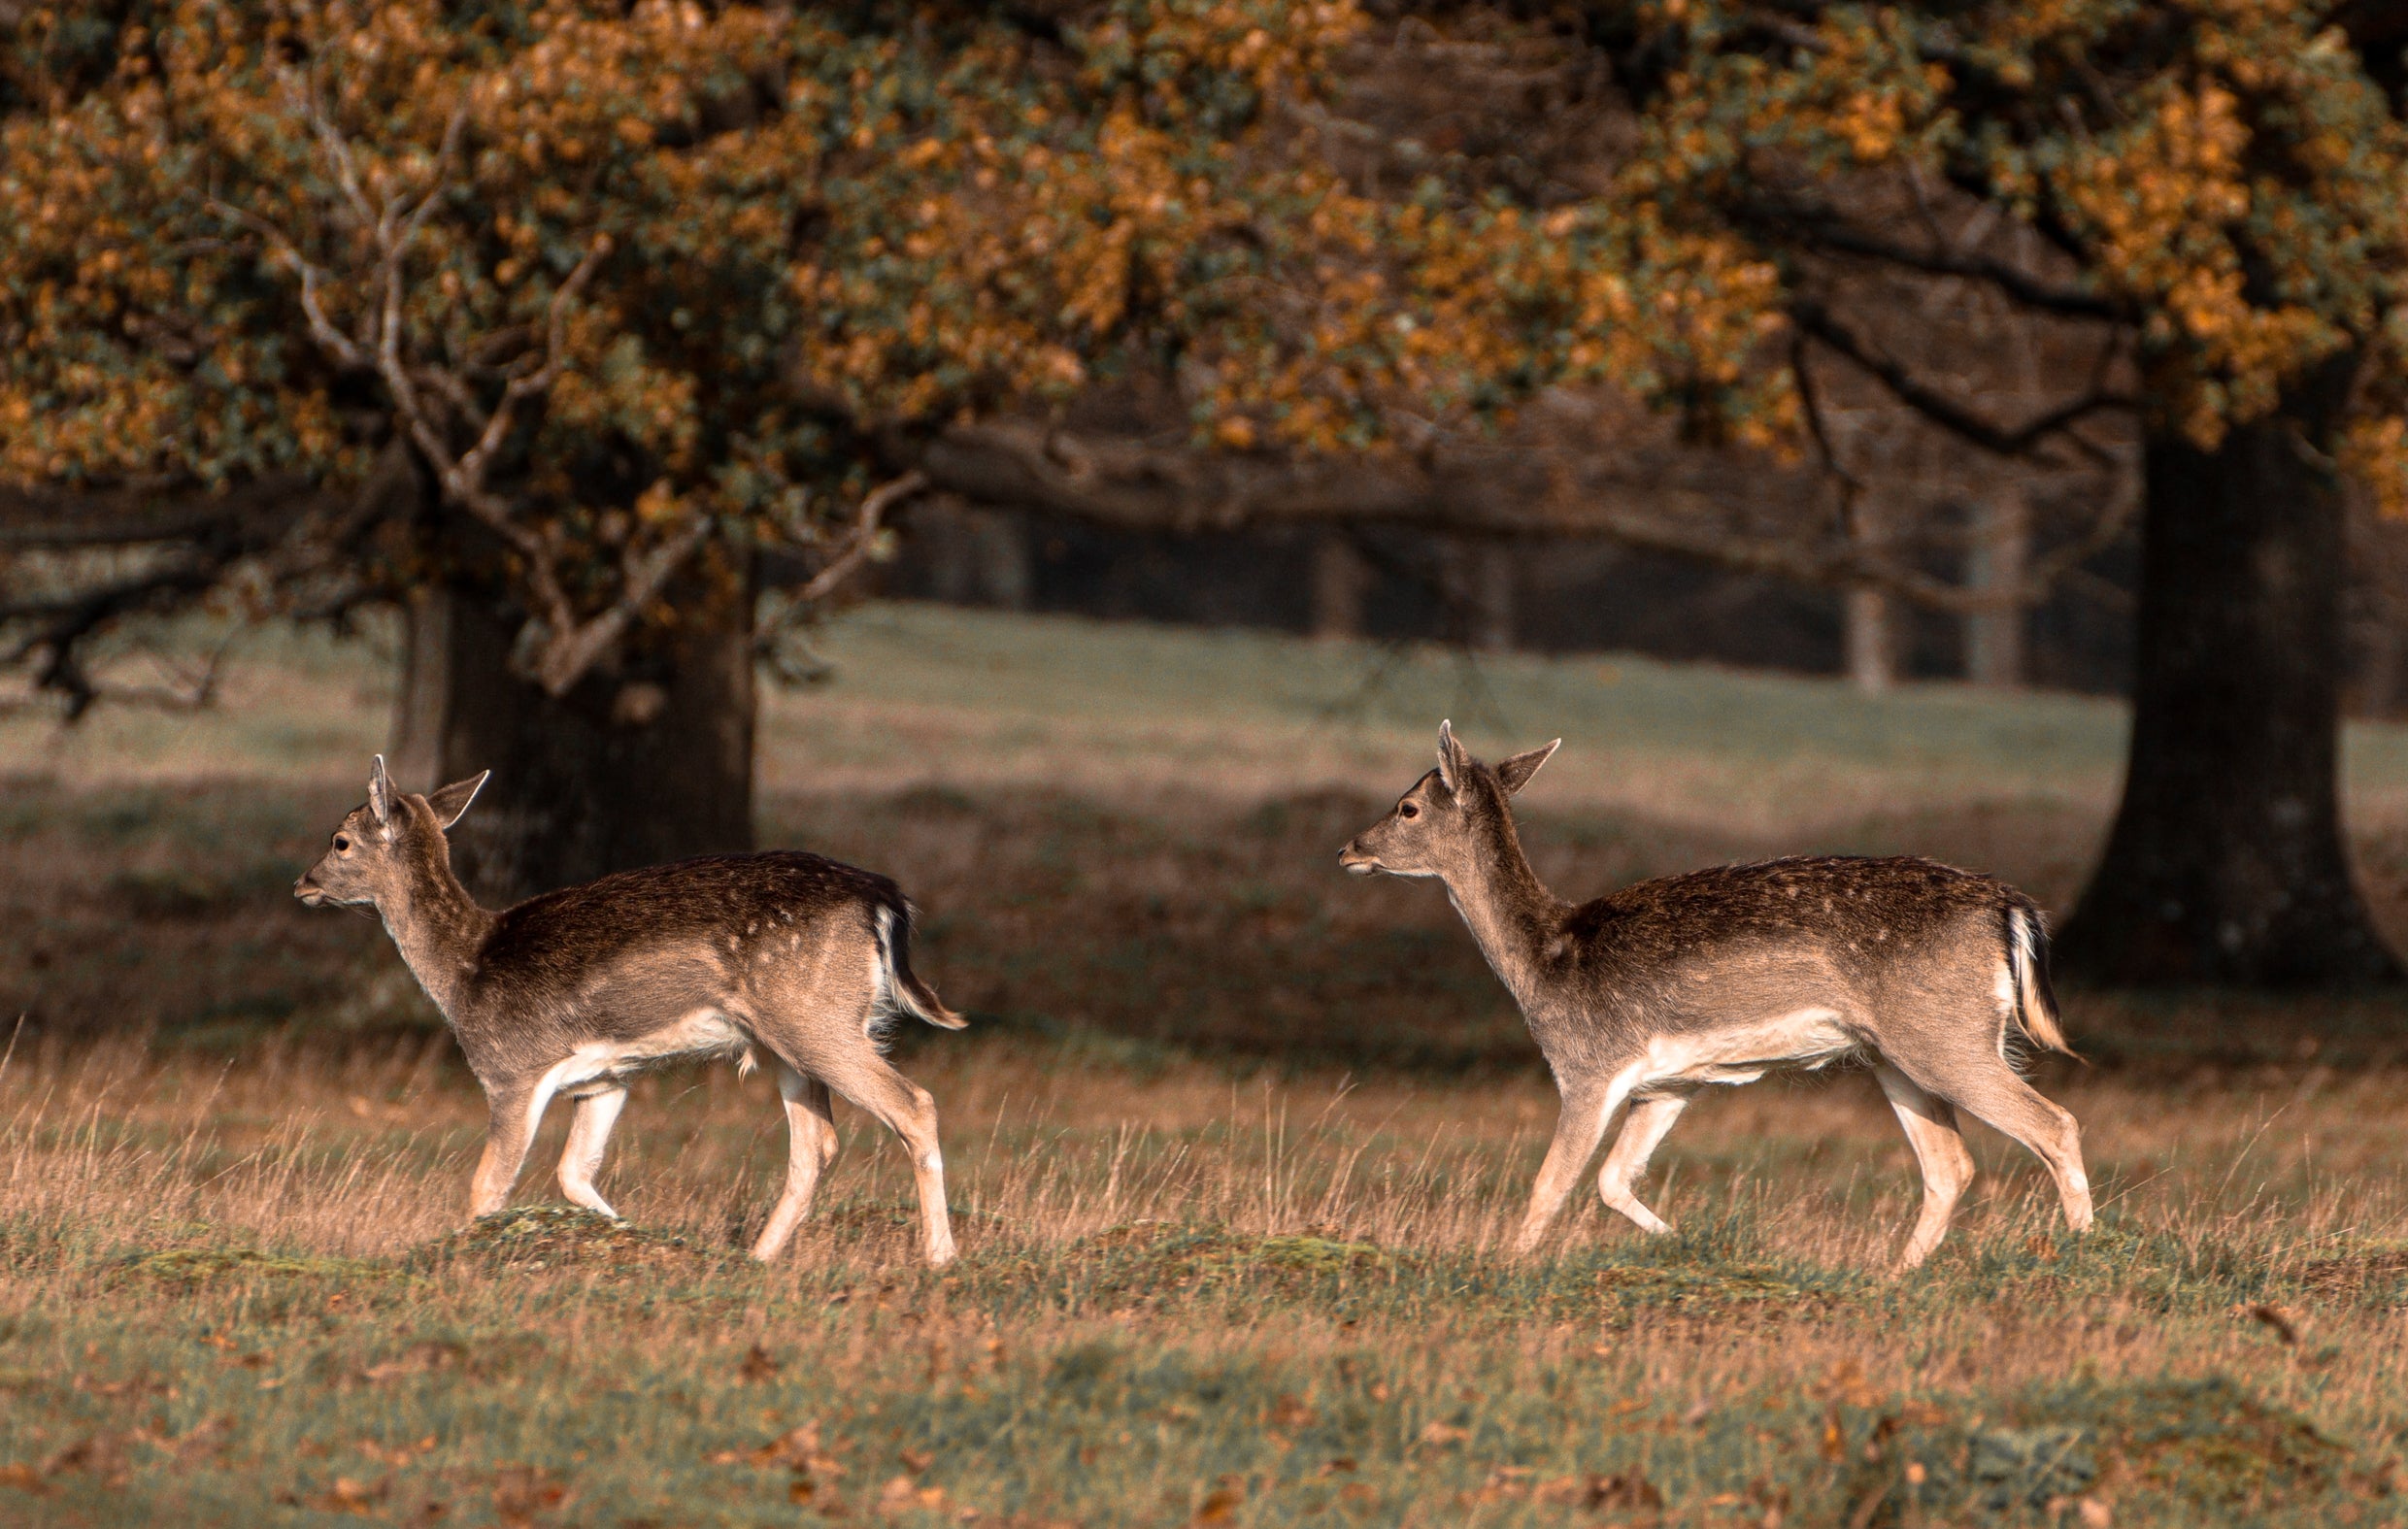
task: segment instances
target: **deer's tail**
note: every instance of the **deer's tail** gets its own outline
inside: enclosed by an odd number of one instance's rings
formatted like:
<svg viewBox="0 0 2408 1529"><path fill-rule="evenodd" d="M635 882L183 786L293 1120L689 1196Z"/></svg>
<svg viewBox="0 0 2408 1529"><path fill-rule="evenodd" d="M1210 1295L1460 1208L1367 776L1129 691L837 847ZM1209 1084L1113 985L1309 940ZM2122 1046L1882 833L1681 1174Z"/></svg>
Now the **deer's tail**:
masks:
<svg viewBox="0 0 2408 1529"><path fill-rule="evenodd" d="M2010 896L2004 912L2006 954L2013 986L2013 1019L2023 1032L2040 1047L2071 1056L2076 1055L2062 1029L2050 974L2050 946L2045 914L2027 898L2016 892Z"/></svg>
<svg viewBox="0 0 2408 1529"><path fill-rule="evenodd" d="M878 952L885 994L893 1011L916 1017L937 1027L959 1030L966 1027L967 1019L948 1008L931 988L913 972L910 961L910 944L915 909L899 895L879 904L875 914Z"/></svg>

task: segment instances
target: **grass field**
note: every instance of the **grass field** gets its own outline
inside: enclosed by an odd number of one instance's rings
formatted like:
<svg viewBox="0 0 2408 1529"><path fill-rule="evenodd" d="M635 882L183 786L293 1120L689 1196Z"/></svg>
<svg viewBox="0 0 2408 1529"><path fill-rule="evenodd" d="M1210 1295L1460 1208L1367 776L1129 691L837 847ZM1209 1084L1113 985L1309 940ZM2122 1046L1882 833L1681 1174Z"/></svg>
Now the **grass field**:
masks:
<svg viewBox="0 0 2408 1529"><path fill-rule="evenodd" d="M1554 1098L1504 995L1430 887L1341 880L1333 851L1422 768L1440 714L1488 752L1567 736L1527 801L1539 869L1567 895L1714 858L1803 848L1914 848L2002 870L2062 908L2105 822L2123 723L2109 704L1922 687L1871 701L1827 684L1616 660L1511 661L875 607L831 631L832 685L772 700L763 744L764 835L892 871L930 911L920 966L976 1025L908 1036L900 1062L940 1099L963 1261L938 1276L913 1262L902 1154L853 1114L816 1222L774 1269L734 1254L771 1199L784 1147L772 1091L724 1070L665 1073L639 1086L602 1184L630 1220L616 1227L556 1207L548 1130L510 1218L457 1225L483 1108L442 1031L374 923L292 907L286 887L358 786L389 693L373 646L256 638L217 714L116 714L64 737L30 716L0 721L0 1003L26 1016L0 1073L0 1523L896 1524L2305 1524L2407 1522L2408 1004L2072 995L2069 1026L2094 1065L2053 1064L2037 1080L2081 1116L2104 1214L2091 1236L2066 1237L2035 1165L1994 1136L1974 1139L1984 1174L1943 1252L1905 1280L1884 1273L1919 1192L1906 1147L1864 1075L1734 1089L1690 1111L1645 1189L1681 1234L1647 1242L1586 1200L1541 1257L1517 1263L1501 1247L1553 1123ZM2350 813L2370 892L2396 935L2408 904L2408 737L2369 727L2350 738Z"/></svg>

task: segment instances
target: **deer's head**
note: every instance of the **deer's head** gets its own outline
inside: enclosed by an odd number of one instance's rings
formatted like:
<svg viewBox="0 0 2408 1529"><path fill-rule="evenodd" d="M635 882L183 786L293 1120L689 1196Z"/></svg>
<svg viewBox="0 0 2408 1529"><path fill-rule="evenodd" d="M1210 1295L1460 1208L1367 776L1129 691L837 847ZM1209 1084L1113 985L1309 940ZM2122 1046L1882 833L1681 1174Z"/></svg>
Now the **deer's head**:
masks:
<svg viewBox="0 0 2408 1529"><path fill-rule="evenodd" d="M1402 796L1388 815L1349 843L1341 851L1340 863L1348 872L1461 880L1490 852L1496 830L1511 824L1510 801L1560 745L1561 739L1488 766L1473 758L1442 721L1438 748L1439 764Z"/></svg>
<svg viewBox="0 0 2408 1529"><path fill-rule="evenodd" d="M416 884L418 871L431 860L449 866L449 849L444 834L463 814L490 772L485 772L424 796L398 792L390 783L381 754L374 758L367 802L350 813L332 835L326 854L294 883L294 895L309 906L383 904L397 900Z"/></svg>

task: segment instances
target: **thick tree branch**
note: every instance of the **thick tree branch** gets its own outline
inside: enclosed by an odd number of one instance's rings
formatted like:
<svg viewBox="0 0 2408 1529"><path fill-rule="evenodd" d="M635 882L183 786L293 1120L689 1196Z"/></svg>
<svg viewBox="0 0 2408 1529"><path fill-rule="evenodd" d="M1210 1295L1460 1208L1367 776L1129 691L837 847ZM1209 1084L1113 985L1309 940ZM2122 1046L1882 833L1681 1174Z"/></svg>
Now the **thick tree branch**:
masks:
<svg viewBox="0 0 2408 1529"><path fill-rule="evenodd" d="M1606 460L1621 481L1574 480L1573 464L1500 445L1432 469L1400 459L1298 460L1209 453L1123 438L1073 437L1031 421L990 421L951 430L935 440L888 449L919 464L932 486L986 503L1019 506L1132 530L1188 532L1304 522L1384 523L1479 535L1587 535L1821 587L1874 586L1931 609L1965 614L2024 606L2045 598L2056 582L2125 535L2136 508L2124 495L2069 541L2032 561L2019 585L1979 589L1951 582L1903 560L1904 548L1883 550L1848 540L1844 524L1831 535L1788 536L1725 529L1719 521L1734 502L1762 492L1761 475L1743 470L1709 487L1679 486L1667 466L1623 453Z"/></svg>
<svg viewBox="0 0 2408 1529"><path fill-rule="evenodd" d="M619 597L600 615L545 633L535 678L554 696L565 695L626 632L647 606L658 596L711 532L712 521L696 516L648 553L628 559L622 574Z"/></svg>
<svg viewBox="0 0 2408 1529"><path fill-rule="evenodd" d="M2124 322L2129 316L2124 305L2103 295L2045 282L2008 262L1985 255L1934 249L1917 249L1853 228L1837 217L1812 210L1779 209L1763 211L1761 217L1794 231L1812 247L1868 259L1924 274L1984 282L2023 307L2066 317Z"/></svg>
<svg viewBox="0 0 2408 1529"><path fill-rule="evenodd" d="M1804 332L1827 346L1880 382L1894 398L1958 438L1994 455L2027 457L2060 435L2095 460L2111 461L2101 448L2071 431L2069 427L2098 413L2136 408L2134 399L2092 389L2018 426L2004 426L1985 417L1916 378L1909 369L1878 351L1821 304L1811 299L1799 299L1790 306L1791 318Z"/></svg>

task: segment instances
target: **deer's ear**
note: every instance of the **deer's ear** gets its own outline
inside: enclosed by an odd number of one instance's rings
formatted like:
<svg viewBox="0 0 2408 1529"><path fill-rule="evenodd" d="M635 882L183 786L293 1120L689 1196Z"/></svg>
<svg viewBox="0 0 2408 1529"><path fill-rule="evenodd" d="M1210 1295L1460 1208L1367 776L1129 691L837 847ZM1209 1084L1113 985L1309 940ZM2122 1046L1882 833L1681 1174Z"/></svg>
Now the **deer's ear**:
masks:
<svg viewBox="0 0 2408 1529"><path fill-rule="evenodd" d="M393 790L381 753L373 757L372 771L369 783L368 804L375 821L382 827L390 826Z"/></svg>
<svg viewBox="0 0 2408 1529"><path fill-rule="evenodd" d="M489 770L445 786L429 795L426 799L441 827L448 831L464 814L490 774Z"/></svg>
<svg viewBox="0 0 2408 1529"><path fill-rule="evenodd" d="M1451 795L1459 793L1462 781L1469 778L1473 762L1469 753L1452 733L1450 721L1442 721L1439 732L1438 750L1439 766L1442 781Z"/></svg>
<svg viewBox="0 0 2408 1529"><path fill-rule="evenodd" d="M1510 757L1498 763L1495 770L1508 796L1518 793L1560 746L1559 738L1542 747Z"/></svg>

